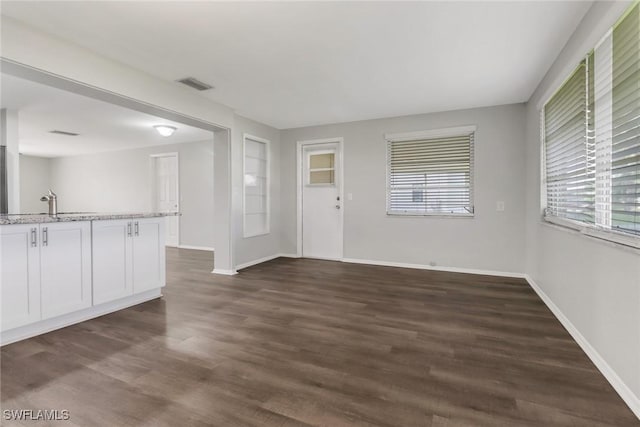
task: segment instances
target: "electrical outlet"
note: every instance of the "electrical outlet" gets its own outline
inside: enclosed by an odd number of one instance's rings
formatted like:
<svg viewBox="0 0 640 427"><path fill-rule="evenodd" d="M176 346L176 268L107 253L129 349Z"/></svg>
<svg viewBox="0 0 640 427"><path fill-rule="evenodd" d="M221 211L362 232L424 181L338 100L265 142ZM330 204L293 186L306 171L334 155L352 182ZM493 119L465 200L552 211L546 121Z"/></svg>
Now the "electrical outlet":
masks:
<svg viewBox="0 0 640 427"><path fill-rule="evenodd" d="M498 201L496 206L496 210L500 212L505 211L505 202L503 201Z"/></svg>
<svg viewBox="0 0 640 427"><path fill-rule="evenodd" d="M348 193L347 195L347 199L350 201L353 200L353 193Z"/></svg>

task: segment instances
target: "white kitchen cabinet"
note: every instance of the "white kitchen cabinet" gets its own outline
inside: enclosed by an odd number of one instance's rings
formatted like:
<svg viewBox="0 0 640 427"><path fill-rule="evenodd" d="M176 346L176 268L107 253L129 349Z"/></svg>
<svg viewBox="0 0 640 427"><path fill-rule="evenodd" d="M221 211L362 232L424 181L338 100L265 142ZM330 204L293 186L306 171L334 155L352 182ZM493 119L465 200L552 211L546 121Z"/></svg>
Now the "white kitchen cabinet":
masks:
<svg viewBox="0 0 640 427"><path fill-rule="evenodd" d="M63 214L56 222L44 215L41 222L32 221L39 218L32 216L0 218L0 316L0 346L161 297L161 289L165 284L165 218L161 216L148 218L132 218L125 215L97 215L85 215L88 219L77 219L77 214L67 219Z"/></svg>
<svg viewBox="0 0 640 427"><path fill-rule="evenodd" d="M165 230L166 218L148 218L134 221L133 244L133 287L134 293L140 293L148 290L165 286L165 264L166 251L165 244Z"/></svg>
<svg viewBox="0 0 640 427"><path fill-rule="evenodd" d="M38 243L39 227L36 223L26 225L6 225L0 227L0 285L2 314L1 319L1 330L3 331L18 327L40 320L41 316L40 297L40 249Z"/></svg>
<svg viewBox="0 0 640 427"><path fill-rule="evenodd" d="M133 295L133 277L132 248L133 224L131 220L107 220L105 221L93 221L92 226L93 270L93 305L100 304Z"/></svg>
<svg viewBox="0 0 640 427"><path fill-rule="evenodd" d="M71 222L45 223L40 225L40 277L42 308L42 320L90 307L92 304L91 261L91 222Z"/></svg>
<svg viewBox="0 0 640 427"><path fill-rule="evenodd" d="M125 297L165 286L165 248L164 233L165 221L164 217L141 219L93 221L93 301L94 305L116 300Z"/></svg>

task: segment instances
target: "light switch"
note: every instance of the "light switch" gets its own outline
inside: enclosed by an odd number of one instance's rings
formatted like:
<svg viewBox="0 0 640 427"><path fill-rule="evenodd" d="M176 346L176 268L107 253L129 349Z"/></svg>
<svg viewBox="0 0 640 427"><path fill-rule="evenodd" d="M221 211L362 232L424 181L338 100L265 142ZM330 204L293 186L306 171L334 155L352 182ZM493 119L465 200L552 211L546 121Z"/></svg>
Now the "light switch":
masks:
<svg viewBox="0 0 640 427"><path fill-rule="evenodd" d="M505 211L505 202L503 201L498 201L496 206L496 210L500 212Z"/></svg>
<svg viewBox="0 0 640 427"><path fill-rule="evenodd" d="M347 195L347 199L350 201L353 200L353 193L348 193Z"/></svg>

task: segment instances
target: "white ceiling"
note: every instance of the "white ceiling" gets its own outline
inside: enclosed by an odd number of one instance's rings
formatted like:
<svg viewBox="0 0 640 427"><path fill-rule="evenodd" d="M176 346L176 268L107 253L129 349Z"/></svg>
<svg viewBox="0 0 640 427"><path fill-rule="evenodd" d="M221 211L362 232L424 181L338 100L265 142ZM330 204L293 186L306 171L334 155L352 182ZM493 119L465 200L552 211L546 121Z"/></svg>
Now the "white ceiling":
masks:
<svg viewBox="0 0 640 427"><path fill-rule="evenodd" d="M213 134L207 131L162 119L128 109L1 73L0 107L18 110L20 152L23 154L46 157L68 156L169 144L199 141L213 139ZM152 126L158 124L169 124L178 128L174 135L165 138L159 135ZM79 137L50 134L51 129L78 133Z"/></svg>
<svg viewBox="0 0 640 427"><path fill-rule="evenodd" d="M24 2L2 1L2 13L25 23L169 81L192 75L216 87L202 95L234 108L240 114L279 128L283 128L522 102L528 99L590 6L592 2L568 1L443 2L191 2L185 1L163 2Z"/></svg>

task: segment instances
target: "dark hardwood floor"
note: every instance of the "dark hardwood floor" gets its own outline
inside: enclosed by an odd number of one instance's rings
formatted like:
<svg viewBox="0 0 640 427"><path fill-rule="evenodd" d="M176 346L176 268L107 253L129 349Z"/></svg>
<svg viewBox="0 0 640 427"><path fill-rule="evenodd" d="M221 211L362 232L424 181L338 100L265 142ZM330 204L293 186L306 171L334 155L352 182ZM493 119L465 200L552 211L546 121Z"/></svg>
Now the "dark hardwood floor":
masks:
<svg viewBox="0 0 640 427"><path fill-rule="evenodd" d="M52 425L103 426L292 426L296 425L339 426L639 426L637 419L524 280L473 275L381 267L302 259L279 259L246 269L234 278L210 274L212 253L174 249L168 251L168 282L164 298L1 348L2 409L68 409L72 420ZM41 421L26 425L48 425Z"/></svg>

